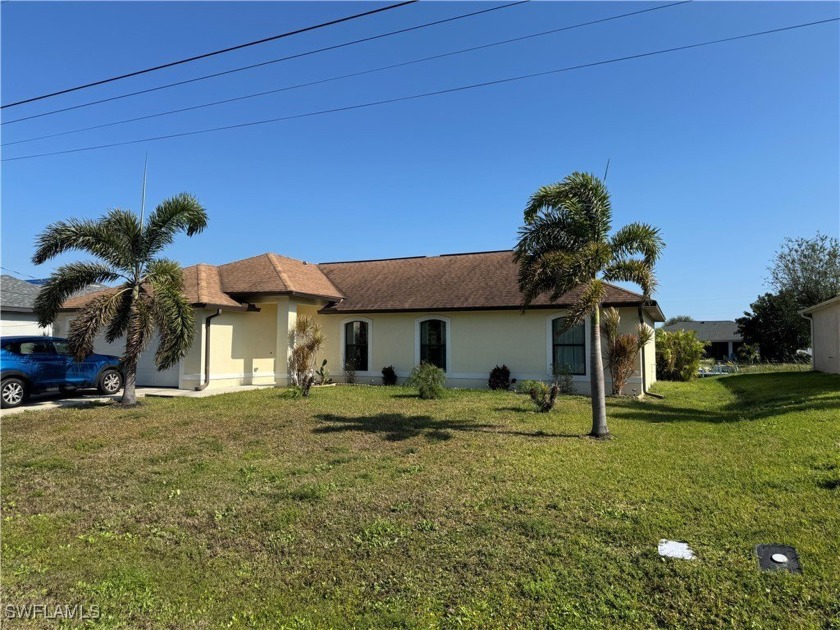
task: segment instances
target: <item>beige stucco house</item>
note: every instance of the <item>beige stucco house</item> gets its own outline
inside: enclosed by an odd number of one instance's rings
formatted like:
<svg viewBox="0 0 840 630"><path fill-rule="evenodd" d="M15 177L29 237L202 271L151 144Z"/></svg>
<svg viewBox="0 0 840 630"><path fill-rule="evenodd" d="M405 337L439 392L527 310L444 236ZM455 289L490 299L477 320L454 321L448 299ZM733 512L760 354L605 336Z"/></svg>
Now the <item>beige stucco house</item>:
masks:
<svg viewBox="0 0 840 630"><path fill-rule="evenodd" d="M346 360L354 364L357 383L381 383L381 368L392 365L402 379L421 361L433 362L445 370L449 387L487 387L488 372L496 365L506 364L516 379L549 379L555 362L570 365L576 390L588 394L591 373L589 323L561 334L559 326L573 297L571 293L552 303L543 296L522 313L516 266L509 250L428 257L313 264L269 253L219 266L200 264L185 269L185 294L196 310L196 332L193 347L177 368L161 373L153 369L154 346L145 352L138 367L138 385L168 386L191 389L201 386L220 387L242 384L288 385L289 333L298 317L310 316L320 324L327 338L318 360L327 359L332 378L341 381ZM639 321L651 326L665 319L658 305L638 294L610 284L604 305L619 308L623 328L629 333ZM652 339L640 357L638 368L624 390L640 393L655 381L654 343ZM69 299L54 328L57 335L65 334L72 315L90 296ZM97 351L121 354L120 344L109 347L104 341L96 346Z"/></svg>
<svg viewBox="0 0 840 630"><path fill-rule="evenodd" d="M805 317L811 321L811 334L812 364L814 370L829 373L840 374L840 295L832 299L822 302L800 312Z"/></svg>

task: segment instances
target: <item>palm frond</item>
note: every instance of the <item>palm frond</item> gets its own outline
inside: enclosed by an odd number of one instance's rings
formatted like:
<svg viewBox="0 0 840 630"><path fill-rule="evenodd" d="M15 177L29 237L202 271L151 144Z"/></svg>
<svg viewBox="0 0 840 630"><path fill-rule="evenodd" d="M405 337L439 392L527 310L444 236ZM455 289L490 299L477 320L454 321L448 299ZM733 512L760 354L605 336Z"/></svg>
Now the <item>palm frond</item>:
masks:
<svg viewBox="0 0 840 630"><path fill-rule="evenodd" d="M108 291L94 298L80 310L70 324L68 335L68 347L70 352L77 361L81 361L93 352L94 341L99 330L113 318L122 301L127 289L123 288L115 291Z"/></svg>
<svg viewBox="0 0 840 630"><path fill-rule="evenodd" d="M617 261L606 267L603 274L603 279L609 282L631 282L640 286L645 297L651 296L656 289L657 283L652 267L648 263L643 260L631 259L626 259Z"/></svg>
<svg viewBox="0 0 840 630"><path fill-rule="evenodd" d="M144 253L147 258L151 258L164 247L172 242L177 233L183 231L189 236L199 233L207 226L208 218L205 210L195 197L187 193L181 193L162 202L150 215L144 228Z"/></svg>
<svg viewBox="0 0 840 630"><path fill-rule="evenodd" d="M133 294L131 285L126 284L121 287L123 289L120 303L117 308L106 329L105 338L108 343L112 343L126 335L131 312L131 306Z"/></svg>
<svg viewBox="0 0 840 630"><path fill-rule="evenodd" d="M154 324L152 298L148 294L141 292L131 305L131 311L126 332L126 345L122 360L125 365L136 365L141 353L145 350L151 340L154 330Z"/></svg>
<svg viewBox="0 0 840 630"><path fill-rule="evenodd" d="M173 366L186 355L192 345L195 330L194 313L192 308L183 294L180 287L167 282L155 285L153 296L151 301L153 306L151 314L158 331L159 339L158 348L155 355L155 362L158 369L163 370Z"/></svg>
<svg viewBox="0 0 840 630"><path fill-rule="evenodd" d="M144 263L141 250L142 246L142 227L138 215L129 210L117 209L112 209L100 220L103 228L115 239L119 241L121 250L128 254L124 266L133 272L136 266Z"/></svg>
<svg viewBox="0 0 840 630"><path fill-rule="evenodd" d="M581 323L599 308L604 299L606 291L606 285L600 280L594 279L582 287L580 294L575 302L569 309L569 313L564 322L564 331Z"/></svg>
<svg viewBox="0 0 840 630"><path fill-rule="evenodd" d="M159 287L168 286L182 290L183 286L183 272L181 266L175 261L164 259L156 259L150 262L146 270L145 281L149 283L155 289Z"/></svg>
<svg viewBox="0 0 840 630"><path fill-rule="evenodd" d="M53 323L63 303L75 293L91 284L116 281L121 277L117 272L102 264L93 262L75 262L60 266L46 283L41 288L34 304L34 310L40 326L45 327Z"/></svg>
<svg viewBox="0 0 840 630"><path fill-rule="evenodd" d="M87 252L107 262L118 269L127 269L131 259L131 251L126 247L123 238L106 224L107 216L96 220L81 220L73 219L51 223L36 239L36 250L32 258L33 263L41 264L65 252L74 250Z"/></svg>
<svg viewBox="0 0 840 630"><path fill-rule="evenodd" d="M631 223L618 230L609 241L615 258L620 260L632 255L641 254L647 264L652 266L660 257L665 245L659 229L645 223Z"/></svg>

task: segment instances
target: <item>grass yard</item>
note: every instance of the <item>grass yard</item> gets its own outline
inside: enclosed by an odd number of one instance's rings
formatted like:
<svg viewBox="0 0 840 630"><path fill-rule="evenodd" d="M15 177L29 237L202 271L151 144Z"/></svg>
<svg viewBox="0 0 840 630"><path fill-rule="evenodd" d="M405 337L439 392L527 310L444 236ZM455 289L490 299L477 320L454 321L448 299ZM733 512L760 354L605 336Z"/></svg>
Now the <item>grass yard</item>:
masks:
<svg viewBox="0 0 840 630"><path fill-rule="evenodd" d="M527 397L490 391L451 391L442 401L420 401L404 388L337 387L314 390L311 400L290 400L274 389L203 399L151 399L135 410L109 406L19 414L2 420L2 604L41 603L99 605L101 627L276 627L280 628L409 627L531 627L840 628L840 377L810 373L738 374L686 384L659 383L664 400L612 400L607 403L614 440L599 442L583 437L590 425L589 400L578 397L561 398L552 414L532 413ZM774 542L796 545L805 571L800 575L758 572L753 546ZM662 560L655 551L660 537L689 541L699 557L696 561Z"/></svg>

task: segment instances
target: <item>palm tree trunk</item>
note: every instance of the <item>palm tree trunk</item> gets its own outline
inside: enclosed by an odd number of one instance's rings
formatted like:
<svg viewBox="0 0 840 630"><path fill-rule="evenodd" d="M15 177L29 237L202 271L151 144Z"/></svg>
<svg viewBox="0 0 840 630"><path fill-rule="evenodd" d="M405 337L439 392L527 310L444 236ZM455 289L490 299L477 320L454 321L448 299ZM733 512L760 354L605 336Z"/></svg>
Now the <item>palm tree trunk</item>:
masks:
<svg viewBox="0 0 840 630"><path fill-rule="evenodd" d="M124 368L124 384L123 395L121 399L121 404L125 406L132 406L137 404L136 393L136 362L131 362L130 364L126 364Z"/></svg>
<svg viewBox="0 0 840 630"><path fill-rule="evenodd" d="M605 387L602 352L601 347L600 320L600 306L593 311L591 326L591 380L592 414L593 421L590 436L604 438L609 436L605 405Z"/></svg>

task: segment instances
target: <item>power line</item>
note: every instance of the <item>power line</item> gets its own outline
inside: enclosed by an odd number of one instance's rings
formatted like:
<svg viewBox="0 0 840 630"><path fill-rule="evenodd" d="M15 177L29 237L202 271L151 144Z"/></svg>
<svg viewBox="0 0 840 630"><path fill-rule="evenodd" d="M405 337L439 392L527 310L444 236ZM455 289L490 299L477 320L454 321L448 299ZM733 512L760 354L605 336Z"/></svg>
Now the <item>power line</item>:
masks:
<svg viewBox="0 0 840 630"><path fill-rule="evenodd" d="M3 158L3 162L74 153L189 136L255 126L340 112L349 111L458 92L508 83L581 69L599 66L724 43L819 25L839 21L840 17L822 20L687 45L572 66L551 70L450 88L406 96L300 114L179 133L65 150L8 158Z"/></svg>
<svg viewBox="0 0 840 630"><path fill-rule="evenodd" d="M175 87L270 65L329 51L343 48L429 27L524 4L530 0L519 0L514 2L435 21L376 35L279 58L200 76L195 78L178 81L154 87L96 100L88 102L2 122L0 125L6 125L78 109Z"/></svg>
<svg viewBox="0 0 840 630"><path fill-rule="evenodd" d="M10 142L2 143L4 147L119 125L225 104L326 83L348 78L360 76L448 57L535 38L592 25L686 4L693 0L683 0L669 4L562 27L514 38L426 57L409 61L323 79L206 103L92 126Z"/></svg>
<svg viewBox="0 0 840 630"><path fill-rule="evenodd" d="M280 34L197 55L187 58L123 74L77 86L29 98L4 105L0 109L4 109L45 99L145 74L176 66L211 57L285 38L384 12L415 3L419 0L407 0L397 4L391 5L298 29Z"/></svg>
<svg viewBox="0 0 840 630"><path fill-rule="evenodd" d="M26 274L4 267L0 266L0 269L17 275L26 277L37 280L38 278L35 277L28 274Z"/></svg>

